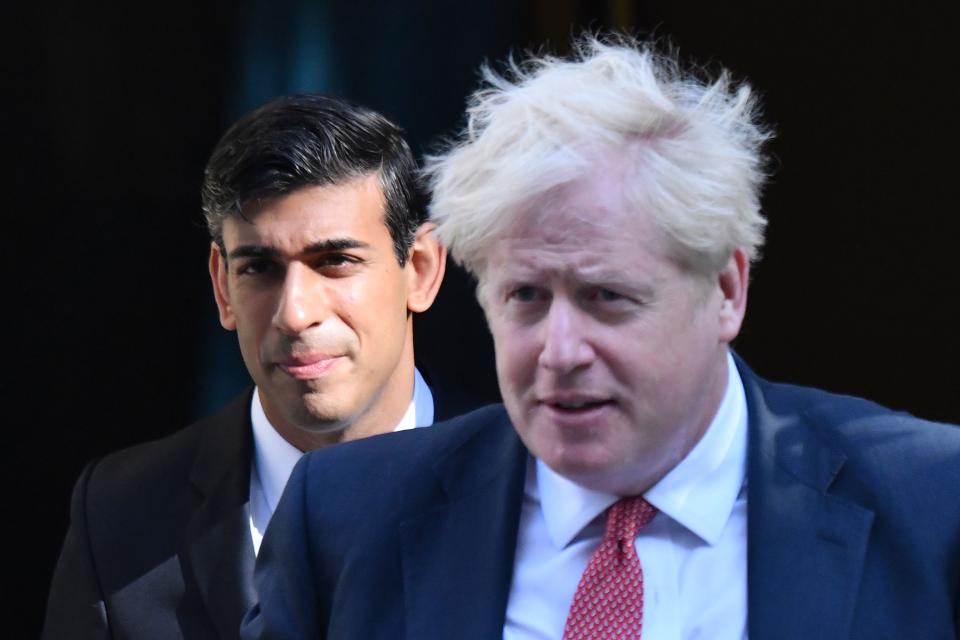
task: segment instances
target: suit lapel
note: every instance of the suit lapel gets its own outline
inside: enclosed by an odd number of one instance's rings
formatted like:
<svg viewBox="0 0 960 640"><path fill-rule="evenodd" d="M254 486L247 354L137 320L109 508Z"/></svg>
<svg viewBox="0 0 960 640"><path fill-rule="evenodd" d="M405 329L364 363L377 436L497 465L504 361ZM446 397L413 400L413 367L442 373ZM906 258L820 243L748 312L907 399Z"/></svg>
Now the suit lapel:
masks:
<svg viewBox="0 0 960 640"><path fill-rule="evenodd" d="M819 437L815 426L792 405L792 390L776 389L758 379L744 364L737 360L747 396L750 430L748 453L748 612L750 637L798 640L814 637L823 640L848 638L873 516L871 511L829 493L832 484L846 462L846 456Z"/></svg>
<svg viewBox="0 0 960 640"><path fill-rule="evenodd" d="M400 526L408 638L447 637L465 640L499 637L502 632L513 567L527 455L504 412L499 423L486 425L471 439L434 467L444 500L428 512L408 519Z"/></svg>
<svg viewBox="0 0 960 640"><path fill-rule="evenodd" d="M207 431L198 451L190 479L198 494L199 504L186 529L185 538L189 568L185 573L192 575L205 608L222 638L236 638L243 614L255 601L252 578L255 557L249 527L249 475L252 452L252 433L249 417L251 392L250 390L225 408L217 418L214 427Z"/></svg>

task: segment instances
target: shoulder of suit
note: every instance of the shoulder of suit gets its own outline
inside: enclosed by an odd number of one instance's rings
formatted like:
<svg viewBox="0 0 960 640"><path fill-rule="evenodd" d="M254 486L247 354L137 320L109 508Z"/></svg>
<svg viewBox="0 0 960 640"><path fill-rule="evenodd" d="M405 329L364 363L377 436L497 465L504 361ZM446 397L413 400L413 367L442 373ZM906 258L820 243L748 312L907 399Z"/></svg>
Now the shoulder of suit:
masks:
<svg viewBox="0 0 960 640"><path fill-rule="evenodd" d="M337 548L352 548L353 533L360 529L371 529L366 524L372 519L377 522L375 530L433 508L445 500L444 479L450 477L451 465L483 485L483 474L497 475L497 469L512 467L512 455L521 448L514 430L502 405L490 405L432 426L384 434L350 442L308 453L298 464L284 493L284 500L297 500L308 522L308 529L319 531L351 531L351 538L324 536L325 553Z"/></svg>
<svg viewBox="0 0 960 640"><path fill-rule="evenodd" d="M960 446L960 426L924 420L906 412L892 409L864 398L825 391L817 388L775 383L759 379L767 408L773 412L785 414L796 413L807 419L815 425L854 439L862 437L874 436L882 432L891 432L903 435L913 434L925 440L942 440L948 445Z"/></svg>
<svg viewBox="0 0 960 640"><path fill-rule="evenodd" d="M109 508L138 504L149 506L153 500L166 500L172 492L182 492L189 486L192 469L201 450L218 448L224 457L240 459L247 457L244 453L251 446L245 441L251 438L249 423L249 391L232 401L217 413L199 420L165 437L115 451L91 462L84 471L80 483L84 484L88 509Z"/></svg>
<svg viewBox="0 0 960 640"><path fill-rule="evenodd" d="M759 380L767 415L788 425L795 422L813 433L819 441L842 453L846 461L845 478L858 477L869 486L889 486L891 482L908 492L940 491L944 486L960 486L960 426L923 420L905 412L893 410L863 398L832 393L813 388L772 383ZM785 431L783 441L791 440Z"/></svg>
<svg viewBox="0 0 960 640"><path fill-rule="evenodd" d="M497 442L515 437L511 423L502 404L497 403L485 406L425 428L417 428L375 436L308 453L305 457L304 464L310 467L310 471L332 467L347 469L350 473L363 473L358 470L366 465L376 467L386 462L399 461L397 466L415 473L421 465L430 465L463 446L497 446Z"/></svg>

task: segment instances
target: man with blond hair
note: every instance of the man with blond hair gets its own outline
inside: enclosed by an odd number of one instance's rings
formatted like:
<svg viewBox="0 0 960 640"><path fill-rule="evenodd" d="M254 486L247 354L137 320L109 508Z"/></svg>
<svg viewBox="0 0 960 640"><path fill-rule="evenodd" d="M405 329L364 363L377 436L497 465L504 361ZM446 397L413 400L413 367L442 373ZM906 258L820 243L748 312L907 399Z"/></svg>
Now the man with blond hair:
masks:
<svg viewBox="0 0 960 640"><path fill-rule="evenodd" d="M750 269L762 246L765 221L758 201L766 170L762 147L770 132L758 123L752 89L724 74L710 82L682 71L676 61L630 39L582 39L573 59L535 59L513 66L510 78L486 72L486 85L472 96L465 135L428 164L441 240L478 280L478 295L495 341L497 370L504 404L476 411L429 432L390 435L307 456L294 471L258 561L256 585L261 600L244 622L246 638L355 638L662 639L956 638L960 597L960 429L892 412L869 401L764 381L729 349L745 316Z"/></svg>

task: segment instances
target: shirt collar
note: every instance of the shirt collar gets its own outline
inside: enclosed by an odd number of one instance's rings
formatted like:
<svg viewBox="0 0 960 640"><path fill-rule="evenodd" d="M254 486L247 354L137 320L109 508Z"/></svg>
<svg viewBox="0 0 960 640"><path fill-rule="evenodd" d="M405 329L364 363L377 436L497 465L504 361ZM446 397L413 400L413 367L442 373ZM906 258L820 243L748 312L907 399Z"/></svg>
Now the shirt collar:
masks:
<svg viewBox="0 0 960 640"><path fill-rule="evenodd" d="M259 389L254 389L251 405L251 418L254 440L254 471L259 479L261 491L271 514L275 508L285 485L295 465L303 453L287 441L273 428L265 414L259 395Z"/></svg>
<svg viewBox="0 0 960 640"><path fill-rule="evenodd" d="M717 542L729 518L745 478L746 434L747 420L745 392L732 356L728 353L728 382L723 398L715 415L702 438L684 458L645 494L645 498L660 511L712 545ZM549 535L556 548L561 549L568 545L582 529L619 498L613 495L587 489L559 475L538 459L527 482L527 492L534 500L539 499Z"/></svg>
<svg viewBox="0 0 960 640"><path fill-rule="evenodd" d="M419 426L428 426L432 424L434 419L434 403L432 393L418 369L414 368L414 390L413 399L394 431L406 430Z"/></svg>
<svg viewBox="0 0 960 640"><path fill-rule="evenodd" d="M257 389L254 390L251 405L251 418L254 440L254 471L258 476L264 497L272 514L276 506L293 468L303 453L284 439L271 425L264 412ZM398 431L433 424L434 403L431 391L419 371L414 369L414 390L413 397L402 418L394 430Z"/></svg>

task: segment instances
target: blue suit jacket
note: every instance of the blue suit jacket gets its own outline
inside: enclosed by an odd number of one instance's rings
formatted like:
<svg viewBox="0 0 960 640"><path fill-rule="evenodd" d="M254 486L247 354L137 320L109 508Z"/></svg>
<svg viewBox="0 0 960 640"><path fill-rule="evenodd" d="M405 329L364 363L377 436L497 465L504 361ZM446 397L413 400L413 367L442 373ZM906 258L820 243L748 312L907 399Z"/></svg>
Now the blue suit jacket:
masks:
<svg viewBox="0 0 960 640"><path fill-rule="evenodd" d="M513 566L527 455L501 405L487 407L429 430L382 436L307 455L295 470L261 548L255 580L261 602L248 614L243 631L244 638L413 639L489 639L501 637ZM859 399L766 382L738 362L746 391L749 414L748 476L748 624L750 638L778 640L912 638L931 640L956 638L960 624L960 428L924 422Z"/></svg>

